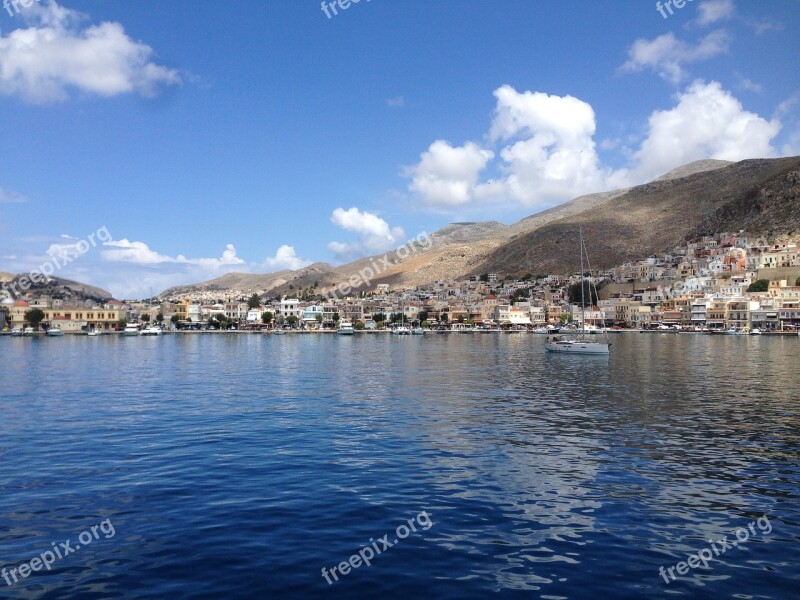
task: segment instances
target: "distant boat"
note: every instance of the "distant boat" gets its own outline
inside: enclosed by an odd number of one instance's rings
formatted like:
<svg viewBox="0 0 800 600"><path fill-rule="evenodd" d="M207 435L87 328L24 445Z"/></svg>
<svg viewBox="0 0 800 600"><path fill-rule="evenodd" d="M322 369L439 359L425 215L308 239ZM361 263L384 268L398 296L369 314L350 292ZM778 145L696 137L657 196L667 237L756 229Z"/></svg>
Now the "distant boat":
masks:
<svg viewBox="0 0 800 600"><path fill-rule="evenodd" d="M11 335L15 337L18 337L23 335L23 329L19 327L14 327L11 331Z"/></svg>
<svg viewBox="0 0 800 600"><path fill-rule="evenodd" d="M59 328L61 327L53 327L49 329L48 328L47 335L49 337L60 337L64 336L64 332Z"/></svg>
<svg viewBox="0 0 800 600"><path fill-rule="evenodd" d="M36 333L33 327L26 327L23 331L22 335L27 336L32 336Z"/></svg>
<svg viewBox="0 0 800 600"><path fill-rule="evenodd" d="M140 331L138 335L145 336L159 336L163 335L163 331L158 327L153 325L149 325Z"/></svg>
<svg viewBox="0 0 800 600"><path fill-rule="evenodd" d="M404 325L400 325L392 331L393 334L398 335L411 335L412 333L411 329Z"/></svg>
<svg viewBox="0 0 800 600"><path fill-rule="evenodd" d="M89 331L87 335L91 337L95 337L100 336L102 335L101 331L96 329L93 329Z"/></svg>
<svg viewBox="0 0 800 600"><path fill-rule="evenodd" d="M338 330L338 335L353 335L355 331L352 323L348 321L341 321Z"/></svg>
<svg viewBox="0 0 800 600"><path fill-rule="evenodd" d="M418 326L413 328L411 333L413 334L411 335L423 335L425 334L425 330L421 327Z"/></svg>
<svg viewBox="0 0 800 600"><path fill-rule="evenodd" d="M276 327L273 333L276 335L284 335L286 334L285 330L281 327Z"/></svg>
<svg viewBox="0 0 800 600"><path fill-rule="evenodd" d="M128 323L123 331L123 336L139 336L139 326L134 323Z"/></svg>
<svg viewBox="0 0 800 600"><path fill-rule="evenodd" d="M545 345L546 350L550 352L570 353L579 354L600 354L605 355L609 354L610 343L608 341L606 332L606 342L593 341L586 331L585 318L585 304L584 289L585 277L584 262L585 246L582 233L582 227L579 231L581 273L581 334L575 337L567 337L563 335L558 335L548 336Z"/></svg>
<svg viewBox="0 0 800 600"><path fill-rule="evenodd" d="M755 328L750 331L750 335L762 335L763 333L760 328Z"/></svg>

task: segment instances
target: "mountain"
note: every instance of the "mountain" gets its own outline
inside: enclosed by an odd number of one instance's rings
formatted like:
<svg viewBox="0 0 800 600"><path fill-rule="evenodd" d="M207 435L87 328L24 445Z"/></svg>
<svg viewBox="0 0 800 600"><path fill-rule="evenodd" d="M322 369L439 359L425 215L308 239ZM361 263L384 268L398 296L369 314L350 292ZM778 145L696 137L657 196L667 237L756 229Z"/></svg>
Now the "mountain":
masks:
<svg viewBox="0 0 800 600"><path fill-rule="evenodd" d="M775 232L797 221L800 211L792 199L793 183L785 178L797 168L798 158L744 161L739 163L714 160L701 160L682 166L645 185L582 196L509 225L494 221L452 223L430 235L431 248L420 248L403 259L394 252L385 255L390 265L374 278L368 289L379 283L412 286L488 272L516 274L575 271L574 258L577 254L576 231L583 224L592 247L591 255L599 267L615 266L625 261L669 250L688 236L749 228ZM264 275L233 273L207 282L170 288L161 297L179 297L193 292L231 290L268 295L285 294L316 286L321 294L377 263L386 266L380 257L367 257L336 267L321 262L297 271L285 271Z"/></svg>
<svg viewBox="0 0 800 600"><path fill-rule="evenodd" d="M111 293L103 289L76 281L56 277L52 277L49 283L35 283L31 282L29 290L39 295L49 296L56 299L83 300L89 299L99 301L114 299ZM29 274L20 274L16 275L0 272L0 281L10 288L14 284L19 285L19 281L23 276L27 278Z"/></svg>
<svg viewBox="0 0 800 600"><path fill-rule="evenodd" d="M614 200L517 236L492 251L472 273L497 272L514 274L569 273L577 271L578 244L577 237L578 228L583 226L594 268L608 268L633 260L668 251L692 237L741 230L769 237L782 233L800 233L800 157L793 158L748 160L676 179L664 178L632 188Z"/></svg>

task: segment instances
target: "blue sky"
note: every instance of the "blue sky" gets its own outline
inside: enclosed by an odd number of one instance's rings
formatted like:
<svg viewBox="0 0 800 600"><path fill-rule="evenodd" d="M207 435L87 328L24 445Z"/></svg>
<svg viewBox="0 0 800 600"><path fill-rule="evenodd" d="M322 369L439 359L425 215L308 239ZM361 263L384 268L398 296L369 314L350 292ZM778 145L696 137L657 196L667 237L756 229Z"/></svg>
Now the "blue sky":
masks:
<svg viewBox="0 0 800 600"><path fill-rule="evenodd" d="M739 159L800 154L800 1L696 0L660 13L655 2L414 1L362 0L328 19L318 0L265 1L41 2L0 10L0 271L27 272L106 226L114 240L76 257L56 274L108 288L117 297L145 296L174 284L208 279L230 271L267 272L321 261L338 263L398 246L405 240L457 220L498 220L509 223L579 195L643 182L699 158Z"/></svg>

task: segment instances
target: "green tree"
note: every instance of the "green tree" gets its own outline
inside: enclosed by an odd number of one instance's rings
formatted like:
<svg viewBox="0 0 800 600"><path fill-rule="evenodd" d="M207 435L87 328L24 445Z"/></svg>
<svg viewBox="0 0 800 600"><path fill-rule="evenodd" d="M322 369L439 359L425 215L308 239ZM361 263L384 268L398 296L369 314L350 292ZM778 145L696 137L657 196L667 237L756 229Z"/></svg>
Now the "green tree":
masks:
<svg viewBox="0 0 800 600"><path fill-rule="evenodd" d="M559 320L562 324L567 324L572 322L572 315L568 313L562 313L559 319Z"/></svg>
<svg viewBox="0 0 800 600"><path fill-rule="evenodd" d="M359 320L355 323L354 328L354 329L360 331L364 329L365 328L365 324L364 321Z"/></svg>
<svg viewBox="0 0 800 600"><path fill-rule="evenodd" d="M568 293L568 299L571 304L581 304L581 287L583 284L583 294L586 305L596 305L598 301L596 288L588 281L583 281L582 284L579 282L569 286Z"/></svg>
<svg viewBox="0 0 800 600"><path fill-rule="evenodd" d="M298 317L294 315L290 315L286 320L289 324L290 326L294 327L297 322L299 321Z"/></svg>
<svg viewBox="0 0 800 600"><path fill-rule="evenodd" d="M429 329L430 327L430 322L427 320L423 320L421 323L421 327L424 329Z"/></svg>
<svg viewBox="0 0 800 600"><path fill-rule="evenodd" d="M332 316L334 323L338 323L340 320L340 316L338 312L334 312L333 317Z"/></svg>
<svg viewBox="0 0 800 600"><path fill-rule="evenodd" d="M159 312L156 317L156 321L160 324L163 323L163 322L165 318L163 314L164 313Z"/></svg>
<svg viewBox="0 0 800 600"><path fill-rule="evenodd" d="M249 309L253 309L260 308L261 306L261 301L258 295L254 293L249 299L248 301L248 305Z"/></svg>
<svg viewBox="0 0 800 600"><path fill-rule="evenodd" d="M770 281L766 279L760 279L748 286L748 292L764 292L768 291Z"/></svg>
<svg viewBox="0 0 800 600"><path fill-rule="evenodd" d="M427 320L429 316L427 311L423 311L418 312L417 318L420 322L425 321Z"/></svg>
<svg viewBox="0 0 800 600"><path fill-rule="evenodd" d="M377 323L382 323L386 321L386 315L383 313L377 313L373 315L373 320Z"/></svg>
<svg viewBox="0 0 800 600"><path fill-rule="evenodd" d="M179 320L180 320L178 315L177 314L173 314L170 320L172 324L177 324Z"/></svg>
<svg viewBox="0 0 800 600"><path fill-rule="evenodd" d="M149 323L150 319L150 315L148 314L143 314L140 316L140 320L145 323Z"/></svg>
<svg viewBox="0 0 800 600"><path fill-rule="evenodd" d="M269 311L265 311L262 315L261 319L263 323L268 325L273 321L274 317L273 313Z"/></svg>
<svg viewBox="0 0 800 600"><path fill-rule="evenodd" d="M488 282L488 273L485 273L480 275L479 280L482 282Z"/></svg>
<svg viewBox="0 0 800 600"><path fill-rule="evenodd" d="M795 287L796 286L800 287L800 277L798 277L795 283Z"/></svg>
<svg viewBox="0 0 800 600"><path fill-rule="evenodd" d="M45 314L42 310L37 308L27 310L24 314L24 318L26 322L30 324L34 329L38 329L40 322L45 318Z"/></svg>
<svg viewBox="0 0 800 600"><path fill-rule="evenodd" d="M117 325L120 329L124 329L127 325L128 323L127 319L123 318L123 319L118 320Z"/></svg>

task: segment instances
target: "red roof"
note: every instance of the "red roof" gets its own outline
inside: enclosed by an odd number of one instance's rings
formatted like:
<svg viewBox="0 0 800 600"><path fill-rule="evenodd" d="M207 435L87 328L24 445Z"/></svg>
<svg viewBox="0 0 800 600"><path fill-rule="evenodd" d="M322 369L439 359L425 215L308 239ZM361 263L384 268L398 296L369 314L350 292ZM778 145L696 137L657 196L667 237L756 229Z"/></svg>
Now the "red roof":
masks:
<svg viewBox="0 0 800 600"><path fill-rule="evenodd" d="M28 302L22 300L15 302L16 303L12 306L19 308L25 307L29 307L30 306Z"/></svg>

